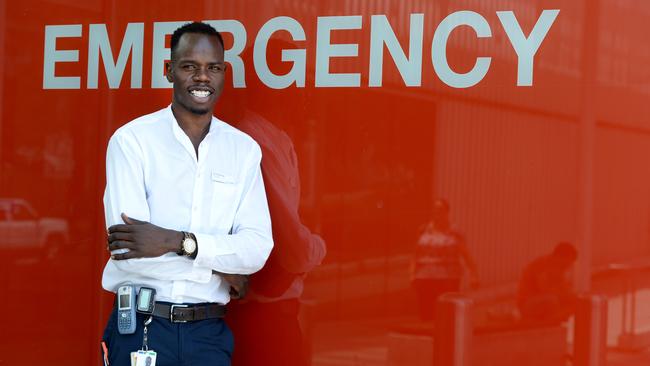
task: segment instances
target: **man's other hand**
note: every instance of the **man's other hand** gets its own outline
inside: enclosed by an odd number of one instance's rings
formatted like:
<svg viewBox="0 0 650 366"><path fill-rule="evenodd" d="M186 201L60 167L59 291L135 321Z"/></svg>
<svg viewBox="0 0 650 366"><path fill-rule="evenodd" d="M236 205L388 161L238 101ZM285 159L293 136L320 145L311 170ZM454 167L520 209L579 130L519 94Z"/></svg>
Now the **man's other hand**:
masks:
<svg viewBox="0 0 650 366"><path fill-rule="evenodd" d="M128 252L119 254L112 254L111 258L115 260L122 260L134 258L157 257L170 252L176 252L180 249L180 245L183 238L182 232L167 229L157 226L145 221L133 219L122 213L122 218L125 224L119 224L109 227L108 232L108 245L107 249L111 252L120 249L128 249Z"/></svg>
<svg viewBox="0 0 650 366"><path fill-rule="evenodd" d="M219 272L213 270L212 273L219 276L223 279L230 285L230 294L231 298L236 299L240 299L244 298L248 290L249 275L232 274L228 274Z"/></svg>

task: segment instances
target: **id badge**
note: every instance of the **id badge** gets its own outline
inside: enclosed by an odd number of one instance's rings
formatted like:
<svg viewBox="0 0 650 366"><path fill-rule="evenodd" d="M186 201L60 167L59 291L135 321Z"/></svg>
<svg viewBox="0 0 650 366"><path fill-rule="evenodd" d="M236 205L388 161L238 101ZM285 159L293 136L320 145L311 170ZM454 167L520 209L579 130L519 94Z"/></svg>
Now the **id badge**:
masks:
<svg viewBox="0 0 650 366"><path fill-rule="evenodd" d="M157 353L152 350L140 350L136 352L131 352L131 366L155 366Z"/></svg>

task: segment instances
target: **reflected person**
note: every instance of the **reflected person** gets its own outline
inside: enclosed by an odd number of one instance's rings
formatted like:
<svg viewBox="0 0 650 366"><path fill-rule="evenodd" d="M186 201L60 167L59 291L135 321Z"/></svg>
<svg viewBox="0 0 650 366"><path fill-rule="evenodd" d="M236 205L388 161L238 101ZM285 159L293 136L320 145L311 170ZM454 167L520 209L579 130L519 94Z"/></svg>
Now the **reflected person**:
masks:
<svg viewBox="0 0 650 366"><path fill-rule="evenodd" d="M291 138L278 124L291 128L291 122L301 122L306 119L293 109L292 116L276 122L267 117L283 110L276 102L262 95L254 95L256 91L264 91L266 87L249 83L244 97L238 99L241 108L235 126L255 139L262 149L263 157L261 165L272 221L274 248L264 268L250 278L250 291L244 300L231 303L227 320L233 331L240 347L236 347L233 357L233 366L281 365L286 366L308 365L307 355L303 346L305 342L298 317L300 310L305 276L321 263L326 253L325 241L304 224L299 213L301 189L297 155ZM285 90L285 95L289 94L293 105L301 106L305 101L304 89L298 90ZM279 53L281 49L294 48L292 44L272 39L267 48L270 53ZM243 53L244 61L250 60L250 49Z"/></svg>
<svg viewBox="0 0 650 366"><path fill-rule="evenodd" d="M535 259L524 268L519 285L517 297L517 304L523 321L531 322L554 323L558 324L567 320L575 311L577 297L572 285L571 274L571 269L577 258L578 253L575 247L567 242L561 242L556 245L551 253Z"/></svg>
<svg viewBox="0 0 650 366"><path fill-rule="evenodd" d="M416 292L420 319L427 321L432 321L435 313L436 302L439 296L448 292L460 292L462 279L466 268L470 273L470 285L474 287L478 286L478 276L476 263L468 251L463 235L452 229L449 217L450 207L448 202L443 199L436 199L433 204L431 220L424 225L418 238L412 266L412 284Z"/></svg>

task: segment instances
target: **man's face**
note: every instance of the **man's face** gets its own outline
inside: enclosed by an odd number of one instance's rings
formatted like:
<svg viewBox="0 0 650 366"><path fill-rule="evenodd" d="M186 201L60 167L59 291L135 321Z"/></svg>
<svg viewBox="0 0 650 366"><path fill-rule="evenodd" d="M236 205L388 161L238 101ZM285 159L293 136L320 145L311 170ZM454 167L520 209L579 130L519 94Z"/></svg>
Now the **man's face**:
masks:
<svg viewBox="0 0 650 366"><path fill-rule="evenodd" d="M194 114L200 115L211 113L223 89L225 72L224 53L223 48L216 37L195 33L185 33L180 39L171 62L167 64L167 79L173 83L173 107L184 109Z"/></svg>

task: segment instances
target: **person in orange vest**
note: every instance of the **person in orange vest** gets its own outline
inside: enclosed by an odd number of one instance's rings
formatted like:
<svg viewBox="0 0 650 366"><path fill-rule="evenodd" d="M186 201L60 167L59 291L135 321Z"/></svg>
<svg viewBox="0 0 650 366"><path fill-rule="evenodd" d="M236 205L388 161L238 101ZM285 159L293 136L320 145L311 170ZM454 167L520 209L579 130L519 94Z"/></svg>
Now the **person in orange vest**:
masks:
<svg viewBox="0 0 650 366"><path fill-rule="evenodd" d="M476 263L468 251L463 235L452 229L449 217L450 207L448 202L443 199L435 199L433 206L431 220L424 225L418 239L412 269L412 284L415 289L418 299L419 315L422 320L429 321L433 320L436 302L439 296L448 292L458 292L461 288L461 283L466 269L470 271L470 284L473 288L478 286L478 275Z"/></svg>

